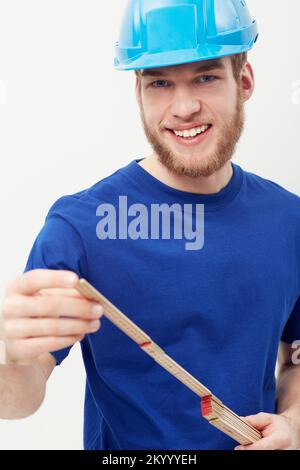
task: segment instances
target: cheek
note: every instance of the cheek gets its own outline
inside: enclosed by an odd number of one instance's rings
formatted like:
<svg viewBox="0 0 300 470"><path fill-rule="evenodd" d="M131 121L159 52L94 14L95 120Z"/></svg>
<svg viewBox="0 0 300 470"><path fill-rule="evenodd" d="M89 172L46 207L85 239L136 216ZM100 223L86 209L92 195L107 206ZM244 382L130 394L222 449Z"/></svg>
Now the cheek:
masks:
<svg viewBox="0 0 300 470"><path fill-rule="evenodd" d="M203 115L206 115L206 109L208 114L208 116L212 116L216 123L224 121L232 117L235 112L237 103L237 93L236 88L229 86L222 86L213 90L206 94L205 99L203 97L203 105L202 107Z"/></svg>
<svg viewBox="0 0 300 470"><path fill-rule="evenodd" d="M144 113L147 124L153 127L159 127L161 126L164 119L164 114L163 112L158 105L154 107L152 103L151 107L149 106L144 108Z"/></svg>
<svg viewBox="0 0 300 470"><path fill-rule="evenodd" d="M224 98L219 100L215 100L209 104L208 108L210 111L208 115L211 116L215 123L215 124L227 122L232 119L233 114L234 115L236 107L236 97L228 98L229 97Z"/></svg>
<svg viewBox="0 0 300 470"><path fill-rule="evenodd" d="M146 121L149 125L161 127L166 121L167 111L168 105L162 97L153 96L153 93L150 97L147 93L143 93L143 108L144 114Z"/></svg>

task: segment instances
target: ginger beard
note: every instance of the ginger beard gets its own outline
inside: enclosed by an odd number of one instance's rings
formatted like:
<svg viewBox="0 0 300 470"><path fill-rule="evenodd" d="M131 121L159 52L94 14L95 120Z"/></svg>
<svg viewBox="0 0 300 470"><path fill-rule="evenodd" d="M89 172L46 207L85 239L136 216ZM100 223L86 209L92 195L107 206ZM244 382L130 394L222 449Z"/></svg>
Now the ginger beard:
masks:
<svg viewBox="0 0 300 470"><path fill-rule="evenodd" d="M223 167L232 157L234 153L236 145L240 138L244 128L245 119L244 108L244 104L242 96L242 86L237 86L237 103L232 118L228 121L223 121L217 124L213 122L212 133L207 139L216 139L215 148L208 156L201 155L201 150L199 150L199 154L195 153L196 148L189 150L187 147L182 154L175 152L153 127L149 126L146 120L143 104L141 102L140 113L143 126L146 137L157 156L160 163L166 167L169 171L175 175L196 178L201 176L208 177ZM161 130L164 133L168 132L165 127ZM195 119L194 122L198 120L201 119Z"/></svg>

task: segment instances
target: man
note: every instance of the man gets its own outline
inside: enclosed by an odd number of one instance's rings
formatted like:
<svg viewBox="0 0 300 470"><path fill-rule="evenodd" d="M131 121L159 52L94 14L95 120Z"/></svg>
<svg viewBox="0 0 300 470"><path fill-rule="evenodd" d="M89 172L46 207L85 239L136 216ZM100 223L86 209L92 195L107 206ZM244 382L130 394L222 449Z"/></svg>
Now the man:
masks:
<svg viewBox="0 0 300 470"><path fill-rule="evenodd" d="M257 29L244 2L229 0L220 2L153 0L139 2L131 0L125 12L115 63L118 70L136 70L136 94L146 135L154 151L149 157L135 160L84 191L60 198L52 207L30 253L24 274L8 286L3 307L6 333L7 363L0 371L0 417L10 419L26 416L37 410L44 398L47 379L55 366L64 360L73 344L79 339L87 374L84 449L245 449L201 418L199 400L195 395L163 370L105 318L99 323L104 310L100 306L83 298L73 289L78 277L86 278L145 331L172 357L202 382L228 406L262 432L263 438L246 449L296 449L300 447L300 369L292 359L294 341L300 338L300 198L275 183L245 171L231 160L244 127L244 104L254 92L254 74L246 55L257 39ZM169 227L159 225L153 214L158 206L170 209ZM277 383L274 374L279 346L279 369ZM184 224L186 238L180 235L178 220ZM194 246L190 234L202 238ZM168 237L168 228L172 229L173 237Z"/></svg>

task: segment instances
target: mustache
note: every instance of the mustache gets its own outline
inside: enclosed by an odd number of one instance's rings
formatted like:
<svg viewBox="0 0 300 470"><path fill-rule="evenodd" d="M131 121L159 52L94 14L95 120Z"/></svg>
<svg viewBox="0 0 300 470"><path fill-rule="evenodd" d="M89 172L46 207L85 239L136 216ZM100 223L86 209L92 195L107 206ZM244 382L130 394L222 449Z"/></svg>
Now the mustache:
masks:
<svg viewBox="0 0 300 470"><path fill-rule="evenodd" d="M165 129L176 129L177 127L184 126L189 124L193 125L194 122L198 122L207 123L213 124L213 121L209 119L201 118L197 119L193 120L195 121L188 121L179 123L163 125L161 128L162 130Z"/></svg>

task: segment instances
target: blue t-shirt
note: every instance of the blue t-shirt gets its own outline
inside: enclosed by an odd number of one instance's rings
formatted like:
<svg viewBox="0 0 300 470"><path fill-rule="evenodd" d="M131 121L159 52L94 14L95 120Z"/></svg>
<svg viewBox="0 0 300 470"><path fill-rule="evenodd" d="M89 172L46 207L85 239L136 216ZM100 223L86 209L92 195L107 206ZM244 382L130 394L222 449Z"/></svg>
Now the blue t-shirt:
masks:
<svg viewBox="0 0 300 470"><path fill-rule="evenodd" d="M152 176L137 163L143 159L136 159L86 190L59 198L51 208L30 253L25 271L40 268L72 270L92 284L151 337L170 356L199 380L235 412L243 416L260 412L275 412L275 365L280 340L290 343L300 338L300 198L273 182L246 171L232 162L233 175L227 186L217 193L209 195L194 194L169 187ZM86 336L80 344L87 375L84 416L84 449L233 449L236 443L202 418L200 398L157 364L104 316L101 329L97 332ZM204 243L202 249L186 250L186 239L171 237L146 238L120 237L100 239L99 221L104 220L104 204L115 206L117 215L121 196L127 196L127 205L133 209L127 220L133 220L134 204L141 204L151 211L153 203L191 207L204 204ZM70 347L53 354L59 364L67 357Z"/></svg>

